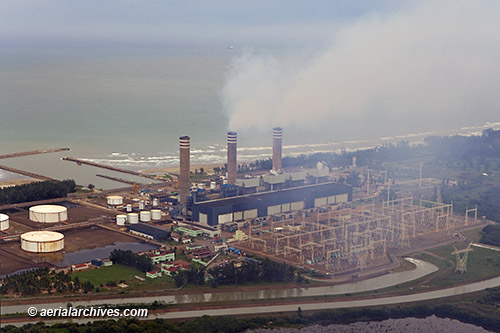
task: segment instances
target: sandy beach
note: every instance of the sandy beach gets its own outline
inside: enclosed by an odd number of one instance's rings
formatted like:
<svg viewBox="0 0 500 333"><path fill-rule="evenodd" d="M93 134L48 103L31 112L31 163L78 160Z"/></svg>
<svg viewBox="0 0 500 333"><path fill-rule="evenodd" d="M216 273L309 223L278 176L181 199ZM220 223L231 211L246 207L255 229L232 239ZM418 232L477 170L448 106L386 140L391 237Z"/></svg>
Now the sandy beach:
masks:
<svg viewBox="0 0 500 333"><path fill-rule="evenodd" d="M0 181L0 188L8 187L13 186L25 184L33 182L38 180L32 179L12 179L10 180Z"/></svg>

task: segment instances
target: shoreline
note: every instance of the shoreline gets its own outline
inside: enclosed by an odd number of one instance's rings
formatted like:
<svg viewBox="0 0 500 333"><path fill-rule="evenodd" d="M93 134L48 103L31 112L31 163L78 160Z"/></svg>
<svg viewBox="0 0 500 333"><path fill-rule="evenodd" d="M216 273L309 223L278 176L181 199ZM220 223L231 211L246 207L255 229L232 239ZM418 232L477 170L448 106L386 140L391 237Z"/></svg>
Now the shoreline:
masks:
<svg viewBox="0 0 500 333"><path fill-rule="evenodd" d="M8 180L0 180L0 189L7 188L5 187L9 187L26 184L38 181L39 180L31 179L10 179Z"/></svg>
<svg viewBox="0 0 500 333"><path fill-rule="evenodd" d="M151 168L143 169L139 170L139 172L149 174L166 173L179 174L180 172L179 166L173 166L175 167L155 168ZM218 167L223 167L225 163L203 163L199 164L191 164L190 167L190 171L194 172L197 169L203 168L208 174L212 174L213 172L213 168Z"/></svg>

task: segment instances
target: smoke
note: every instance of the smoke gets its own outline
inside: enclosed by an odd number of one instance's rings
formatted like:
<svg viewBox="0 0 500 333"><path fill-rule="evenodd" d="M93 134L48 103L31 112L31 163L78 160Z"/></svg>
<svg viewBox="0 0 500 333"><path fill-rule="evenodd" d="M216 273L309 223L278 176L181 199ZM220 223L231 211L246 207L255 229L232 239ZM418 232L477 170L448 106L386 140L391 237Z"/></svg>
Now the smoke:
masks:
<svg viewBox="0 0 500 333"><path fill-rule="evenodd" d="M229 129L239 131L268 130L273 126L313 130L323 128L365 129L382 133L398 129L434 128L465 124L471 121L494 121L500 105L500 95L497 90L500 84L500 1L430 1L416 2L402 10L388 14L373 14L358 19L333 33L329 46L299 55L278 56L248 51L234 60L232 68L227 74L222 94L223 104L229 118Z"/></svg>

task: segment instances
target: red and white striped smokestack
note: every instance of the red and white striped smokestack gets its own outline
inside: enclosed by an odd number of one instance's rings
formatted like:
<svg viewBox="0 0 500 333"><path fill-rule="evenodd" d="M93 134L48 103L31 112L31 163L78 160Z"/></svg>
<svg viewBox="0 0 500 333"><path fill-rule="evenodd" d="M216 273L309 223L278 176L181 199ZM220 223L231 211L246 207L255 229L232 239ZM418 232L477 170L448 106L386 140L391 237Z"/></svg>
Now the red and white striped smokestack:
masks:
<svg viewBox="0 0 500 333"><path fill-rule="evenodd" d="M237 176L237 132L228 132L227 135L227 178L229 184L235 184Z"/></svg>
<svg viewBox="0 0 500 333"><path fill-rule="evenodd" d="M272 157L273 166L272 171L276 173L281 173L282 171L282 128L278 127L277 127L273 129L273 159Z"/></svg>
<svg viewBox="0 0 500 333"><path fill-rule="evenodd" d="M186 205L186 198L189 194L190 188L190 136L183 136L179 138L180 142L180 166L179 187L180 193L179 191L181 205Z"/></svg>

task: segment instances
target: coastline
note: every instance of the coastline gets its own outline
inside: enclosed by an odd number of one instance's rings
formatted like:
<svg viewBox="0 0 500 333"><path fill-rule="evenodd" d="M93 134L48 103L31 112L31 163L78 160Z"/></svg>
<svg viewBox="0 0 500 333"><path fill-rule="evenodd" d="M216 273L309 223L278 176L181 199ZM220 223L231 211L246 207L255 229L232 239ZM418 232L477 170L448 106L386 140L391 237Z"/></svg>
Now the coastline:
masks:
<svg viewBox="0 0 500 333"><path fill-rule="evenodd" d="M38 181L34 179L8 179L10 180L6 180L0 181L0 189L7 187L9 187L26 184Z"/></svg>
<svg viewBox="0 0 500 333"><path fill-rule="evenodd" d="M167 173L178 174L180 173L179 166L173 166L175 167L158 168L154 168L142 169L138 172L149 174ZM208 174L213 174L213 168L218 167L223 167L225 163L203 163L201 164L191 164L190 167L190 171L194 172L197 169L203 168Z"/></svg>

